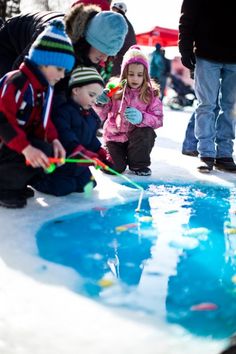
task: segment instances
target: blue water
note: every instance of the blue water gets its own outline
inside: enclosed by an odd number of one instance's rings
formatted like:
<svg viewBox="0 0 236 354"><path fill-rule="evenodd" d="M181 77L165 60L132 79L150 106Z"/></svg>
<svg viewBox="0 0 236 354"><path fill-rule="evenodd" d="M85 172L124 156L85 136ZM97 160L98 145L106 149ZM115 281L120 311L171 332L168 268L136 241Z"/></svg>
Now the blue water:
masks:
<svg viewBox="0 0 236 354"><path fill-rule="evenodd" d="M75 290L109 306L125 308L156 320L179 325L198 336L209 336L213 338L225 338L233 334L236 329L236 188L214 187L201 184L153 184L143 186L148 192L148 197L143 200L141 213L136 214L137 201L107 208L97 206L91 211L78 213L50 221L39 230L36 236L39 253L42 258L75 269L83 279Z"/></svg>

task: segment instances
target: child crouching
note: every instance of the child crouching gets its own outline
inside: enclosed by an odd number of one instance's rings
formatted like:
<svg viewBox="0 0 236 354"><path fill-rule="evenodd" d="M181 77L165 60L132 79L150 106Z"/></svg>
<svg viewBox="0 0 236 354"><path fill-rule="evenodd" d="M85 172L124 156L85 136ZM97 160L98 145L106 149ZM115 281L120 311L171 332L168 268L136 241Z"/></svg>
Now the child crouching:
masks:
<svg viewBox="0 0 236 354"><path fill-rule="evenodd" d="M110 98L106 95L106 91L98 98L97 111L104 123L104 133L103 137L110 155L114 163L114 169L118 172L124 172L127 166L131 172L137 175L144 176L152 175L149 167L151 163L150 156L156 137L155 130L163 125L163 110L162 103L159 98L159 88L150 80L148 60L138 46L133 46L125 53L121 68L120 82L126 80L127 84Z"/></svg>
<svg viewBox="0 0 236 354"><path fill-rule="evenodd" d="M48 156L64 158L65 154L65 150L58 139L58 134L50 118L50 112L53 93L53 87L60 79L64 78L65 70L71 71L75 62L72 44L65 32L63 22L55 20L41 33L32 45L28 55L18 70L8 73L1 79L0 88L1 93L0 98L0 205L4 207L13 208L21 208L25 206L27 198L33 195L33 191L26 186L45 175L44 171L49 165ZM25 165L27 160L30 165Z"/></svg>
<svg viewBox="0 0 236 354"><path fill-rule="evenodd" d="M100 125L100 119L92 107L93 107L97 99L102 93L104 86L103 80L95 68L90 67L80 66L73 70L69 82L69 96L66 102L59 106L53 113L53 120L58 132L60 140L66 150L66 155L70 157L85 158L93 159L97 158L111 167L112 162L107 154L106 150L102 148L99 140L96 135L97 130ZM73 192L83 192L85 187L90 181L95 188L96 183L87 164L70 164L68 163L58 168L54 173L50 174L33 186L39 191L58 196L66 195Z"/></svg>

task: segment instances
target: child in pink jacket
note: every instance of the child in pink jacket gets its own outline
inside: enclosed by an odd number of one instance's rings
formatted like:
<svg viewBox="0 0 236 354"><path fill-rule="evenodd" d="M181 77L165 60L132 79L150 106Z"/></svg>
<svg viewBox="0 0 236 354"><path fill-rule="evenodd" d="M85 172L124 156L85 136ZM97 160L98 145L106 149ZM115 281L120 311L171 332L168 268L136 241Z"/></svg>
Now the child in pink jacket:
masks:
<svg viewBox="0 0 236 354"><path fill-rule="evenodd" d="M163 125L163 109L161 100L159 98L159 89L154 82L152 84L149 74L149 66L147 58L137 46L131 46L124 56L121 68L120 81L125 80L124 86L110 98L106 90L99 98L97 104L97 111L103 121L105 121L103 129L104 133L103 137L107 148L114 163L114 169L118 172L122 173L128 165L130 171L135 174L141 176L147 176L151 175L151 170L149 167L151 163L150 156L156 137L155 130Z"/></svg>

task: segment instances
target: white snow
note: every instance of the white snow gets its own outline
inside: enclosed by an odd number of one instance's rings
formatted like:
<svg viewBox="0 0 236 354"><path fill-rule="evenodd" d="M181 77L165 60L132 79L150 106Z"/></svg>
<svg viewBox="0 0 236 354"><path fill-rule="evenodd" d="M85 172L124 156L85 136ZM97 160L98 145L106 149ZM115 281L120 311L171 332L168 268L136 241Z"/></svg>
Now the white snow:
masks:
<svg viewBox="0 0 236 354"><path fill-rule="evenodd" d="M48 262L39 257L35 239L35 234L43 223L58 216L68 214L103 204L113 204L132 198L138 199L139 191L121 185L122 180L116 177L105 175L99 171L95 171L98 184L91 197L87 198L81 194L75 194L61 198L52 197L38 193L28 201L28 206L21 210L14 210L0 209L0 354L7 354L127 354L188 354L217 354L227 344L223 341L217 341L195 337L187 333L178 326L147 323L140 314L131 314L98 304L91 299L82 296L74 291L77 287L80 280L79 276L74 270ZM228 186L235 186L235 175L215 171L210 176L202 175L195 170L199 159L181 155L181 143L183 139L186 124L190 116L191 112L176 112L165 110L165 116L164 127L157 130L156 144L152 152L152 169L153 173L151 177L135 177L128 176L137 182L142 180L183 181L201 181Z"/></svg>

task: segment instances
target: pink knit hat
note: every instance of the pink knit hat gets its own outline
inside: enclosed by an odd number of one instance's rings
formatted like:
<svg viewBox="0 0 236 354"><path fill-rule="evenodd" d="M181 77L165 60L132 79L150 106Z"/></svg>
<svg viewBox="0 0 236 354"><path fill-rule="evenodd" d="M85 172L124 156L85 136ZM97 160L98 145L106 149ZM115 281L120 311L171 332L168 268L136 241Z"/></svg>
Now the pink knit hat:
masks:
<svg viewBox="0 0 236 354"><path fill-rule="evenodd" d="M124 70L127 65L135 63L142 64L146 67L146 68L149 73L149 63L148 59L145 54L141 51L140 47L136 45L132 45L125 54L121 65L121 72L122 74Z"/></svg>

